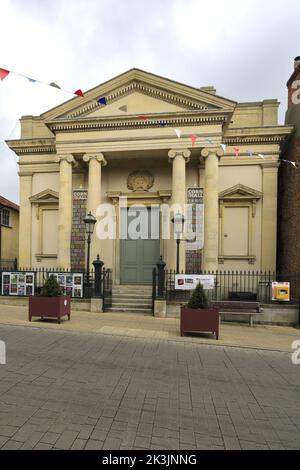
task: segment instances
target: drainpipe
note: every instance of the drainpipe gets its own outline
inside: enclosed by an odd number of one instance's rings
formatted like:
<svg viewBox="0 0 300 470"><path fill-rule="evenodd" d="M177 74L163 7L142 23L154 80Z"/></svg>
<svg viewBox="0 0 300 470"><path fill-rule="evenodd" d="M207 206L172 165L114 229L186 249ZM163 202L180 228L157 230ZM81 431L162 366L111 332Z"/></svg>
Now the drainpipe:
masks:
<svg viewBox="0 0 300 470"><path fill-rule="evenodd" d="M0 270L2 266L2 210L4 206L2 205L0 205Z"/></svg>

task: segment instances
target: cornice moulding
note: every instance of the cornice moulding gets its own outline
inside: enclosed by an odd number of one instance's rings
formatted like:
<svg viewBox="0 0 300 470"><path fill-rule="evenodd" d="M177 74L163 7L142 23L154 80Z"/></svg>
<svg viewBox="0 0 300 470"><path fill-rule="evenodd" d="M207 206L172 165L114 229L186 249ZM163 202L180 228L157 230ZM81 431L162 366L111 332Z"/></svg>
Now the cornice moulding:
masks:
<svg viewBox="0 0 300 470"><path fill-rule="evenodd" d="M87 104L87 101L97 101L99 97L104 96L108 99L108 104L113 100L121 98L127 94L131 89L149 93L152 89L158 98L162 99L171 95L174 101L173 95L177 96L178 103L182 106L200 107L202 106L215 107L218 109L229 109L233 111L237 103L234 101L218 95L212 95L198 88L147 72L137 69L131 69L85 92L83 98L79 97L75 97L62 104L46 112L41 115L42 119L53 119L65 115L78 115L82 114L82 109L87 109L88 113L94 109L93 103ZM99 107L98 103L95 107Z"/></svg>
<svg viewBox="0 0 300 470"><path fill-rule="evenodd" d="M52 154L56 152L55 138L46 139L42 139L38 138L39 139L29 139L11 140L7 140L6 143L10 149L18 155L27 154Z"/></svg>
<svg viewBox="0 0 300 470"><path fill-rule="evenodd" d="M103 130L129 129L160 128L163 121L166 125L166 127L187 126L203 124L221 124L227 121L230 112L214 110L213 112L211 110L201 113L197 112L192 115L189 113L176 113L150 114L146 116L146 119L138 119L137 116L128 117L122 117L118 116L112 117L85 118L69 120L65 119L50 121L45 123L53 133L64 132Z"/></svg>

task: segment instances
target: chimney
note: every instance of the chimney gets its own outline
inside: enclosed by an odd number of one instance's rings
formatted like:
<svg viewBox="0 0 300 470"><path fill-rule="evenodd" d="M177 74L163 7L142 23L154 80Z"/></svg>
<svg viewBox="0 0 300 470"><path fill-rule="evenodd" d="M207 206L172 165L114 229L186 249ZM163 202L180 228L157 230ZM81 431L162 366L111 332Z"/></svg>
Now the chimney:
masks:
<svg viewBox="0 0 300 470"><path fill-rule="evenodd" d="M300 63L300 56L297 56L294 60L294 70L295 70L299 67Z"/></svg>
<svg viewBox="0 0 300 470"><path fill-rule="evenodd" d="M213 95L216 95L216 88L215 90L214 86L203 86L205 87L200 87L200 90ZM300 58L299 59L300 61Z"/></svg>
<svg viewBox="0 0 300 470"><path fill-rule="evenodd" d="M294 70L292 74L287 83L288 93L288 108L292 107L294 104L298 104L299 94L300 92L296 90L298 89L299 91L300 71L300 56L296 56L294 60ZM297 99L297 102L295 102L295 99Z"/></svg>

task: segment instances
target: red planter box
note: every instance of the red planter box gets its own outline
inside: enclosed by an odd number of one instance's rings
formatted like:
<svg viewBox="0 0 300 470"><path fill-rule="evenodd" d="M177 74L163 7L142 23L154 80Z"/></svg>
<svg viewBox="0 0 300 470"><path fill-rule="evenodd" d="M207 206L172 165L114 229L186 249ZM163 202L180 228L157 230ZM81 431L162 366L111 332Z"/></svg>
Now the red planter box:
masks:
<svg viewBox="0 0 300 470"><path fill-rule="evenodd" d="M61 322L61 318L67 315L70 321L70 308L71 298L68 296L52 297L48 297L30 296L29 299L29 322L34 317L38 316L42 319L47 318L56 318L59 324Z"/></svg>
<svg viewBox="0 0 300 470"><path fill-rule="evenodd" d="M192 309L187 307L181 306L180 323L180 332L183 337L185 332L210 332L215 335L215 338L218 339L219 335L219 314L218 310L214 309Z"/></svg>

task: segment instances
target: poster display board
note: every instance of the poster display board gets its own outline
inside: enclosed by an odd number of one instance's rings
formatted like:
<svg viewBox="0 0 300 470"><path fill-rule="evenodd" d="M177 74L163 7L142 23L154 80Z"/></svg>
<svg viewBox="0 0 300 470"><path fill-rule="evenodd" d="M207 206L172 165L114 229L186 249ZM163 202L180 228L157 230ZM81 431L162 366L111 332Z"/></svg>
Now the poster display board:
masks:
<svg viewBox="0 0 300 470"><path fill-rule="evenodd" d="M288 282L272 282L272 301L280 301L289 302L290 300L290 283Z"/></svg>
<svg viewBox="0 0 300 470"><path fill-rule="evenodd" d="M1 293L2 295L23 296L30 296L34 295L35 277L35 272L2 272L2 286Z"/></svg>
<svg viewBox="0 0 300 470"><path fill-rule="evenodd" d="M79 298L83 298L83 273L50 273L47 275L53 275L62 289L64 295Z"/></svg>
<svg viewBox="0 0 300 470"><path fill-rule="evenodd" d="M175 275L175 289L178 290L194 290L200 282L202 284L205 290L210 290L214 289L215 285L215 276L211 275L197 275L181 274L177 274L179 275Z"/></svg>
<svg viewBox="0 0 300 470"><path fill-rule="evenodd" d="M202 249L204 244L204 192L203 188L193 187L195 188L188 188L187 193L188 205L186 213L186 230L188 234L195 234L195 240L191 242L187 242L186 247L187 251L196 251Z"/></svg>

